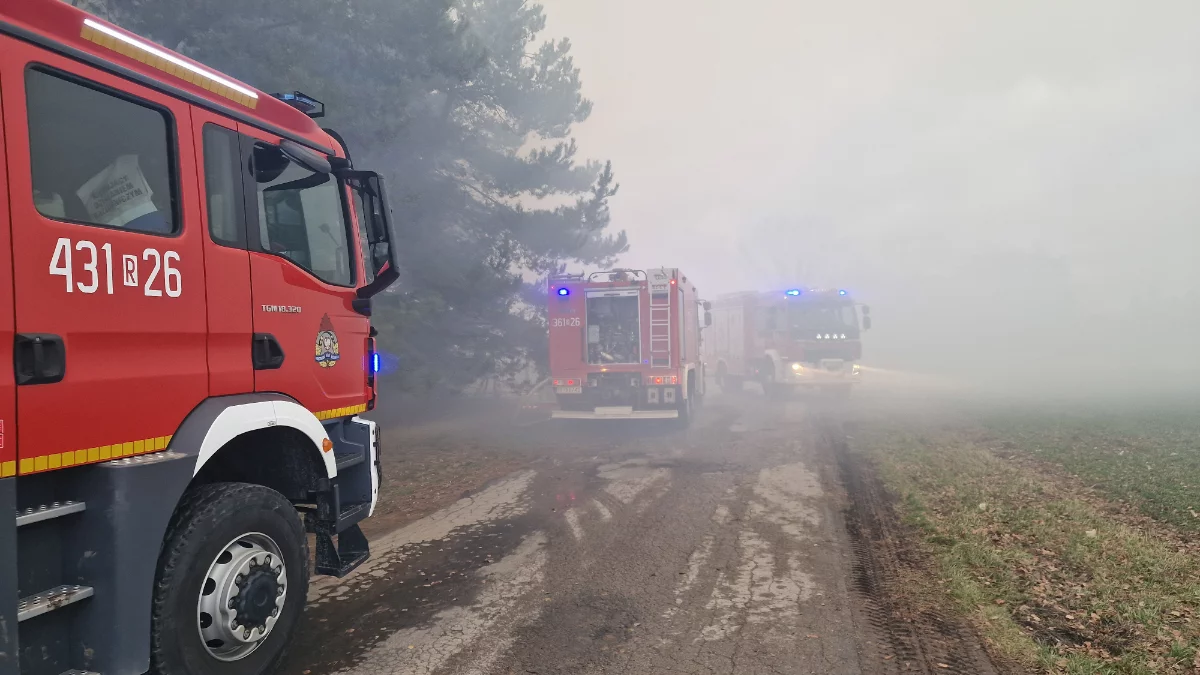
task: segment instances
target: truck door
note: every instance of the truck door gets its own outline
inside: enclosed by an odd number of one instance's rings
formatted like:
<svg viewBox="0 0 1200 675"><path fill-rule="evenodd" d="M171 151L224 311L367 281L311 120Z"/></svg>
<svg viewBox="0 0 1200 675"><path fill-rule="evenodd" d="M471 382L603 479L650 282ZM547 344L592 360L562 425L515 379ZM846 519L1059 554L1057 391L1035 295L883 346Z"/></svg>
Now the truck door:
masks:
<svg viewBox="0 0 1200 675"><path fill-rule="evenodd" d="M208 305L208 347L210 395L217 396L255 391L251 352L252 332L250 265L247 249L246 219L240 139L234 122L194 106L192 110L193 132L197 153L202 157L201 190L204 196L201 206L208 232L204 239L206 296L222 300Z"/></svg>
<svg viewBox="0 0 1200 675"><path fill-rule="evenodd" d="M189 106L162 94L21 42L0 37L0 50L6 53L0 73L3 89L15 295L15 364L20 442L18 471L22 474L163 449L179 423L208 393L203 255Z"/></svg>
<svg viewBox="0 0 1200 675"><path fill-rule="evenodd" d="M281 150L279 137L239 124L251 173L246 190L255 360L255 390L280 392L294 397L320 417L335 417L366 410L366 353L370 321L351 306L361 273L354 247L357 242L343 197L345 190L334 176L314 172L289 159Z"/></svg>
<svg viewBox="0 0 1200 675"><path fill-rule="evenodd" d="M11 371L0 369L0 480L14 476L17 470L16 441L14 430L16 406L15 384ZM11 344L14 332L14 316L12 286L12 259L8 256L0 256L0 344ZM9 211L8 196L4 188L7 184L4 130L0 123L0 250L11 250L11 233L9 225ZM3 88L0 86L0 121L3 121ZM0 640L5 639L4 629L0 628ZM15 555L10 562L15 565Z"/></svg>

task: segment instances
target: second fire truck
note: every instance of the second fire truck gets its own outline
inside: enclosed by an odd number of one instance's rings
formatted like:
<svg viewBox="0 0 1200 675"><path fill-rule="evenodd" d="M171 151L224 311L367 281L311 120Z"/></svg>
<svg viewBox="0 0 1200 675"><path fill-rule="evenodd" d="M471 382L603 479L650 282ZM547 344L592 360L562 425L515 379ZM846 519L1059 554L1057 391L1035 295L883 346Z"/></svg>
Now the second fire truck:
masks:
<svg viewBox="0 0 1200 675"><path fill-rule="evenodd" d="M788 289L779 291L737 293L717 298L712 307L713 325L706 338L707 360L723 390L741 390L743 381L758 381L768 395L779 394L797 387L811 387L846 393L859 378L858 362L862 355L861 330L870 329L869 307L857 304L847 291L836 289Z"/></svg>
<svg viewBox="0 0 1200 675"><path fill-rule="evenodd" d="M676 419L688 424L706 388L700 352L701 329L712 321L704 303L700 301L694 284L678 269L662 268L646 270L621 269L582 275L552 277L549 283L549 357L552 382L559 407L551 415L560 419Z"/></svg>

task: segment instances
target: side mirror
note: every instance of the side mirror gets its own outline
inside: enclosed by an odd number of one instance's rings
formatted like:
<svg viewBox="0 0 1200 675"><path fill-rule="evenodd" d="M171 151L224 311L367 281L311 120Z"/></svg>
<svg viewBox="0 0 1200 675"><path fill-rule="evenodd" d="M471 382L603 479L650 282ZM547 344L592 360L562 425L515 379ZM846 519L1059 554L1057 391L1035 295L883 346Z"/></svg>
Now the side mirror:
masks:
<svg viewBox="0 0 1200 675"><path fill-rule="evenodd" d="M357 195L359 224L365 240L364 263L373 273L373 280L356 290L359 298L369 298L387 288L399 277L398 250L394 228L382 178L375 171L342 170L335 173Z"/></svg>
<svg viewBox="0 0 1200 675"><path fill-rule="evenodd" d="M870 307L866 305L862 305L862 313L864 317L869 316L870 312Z"/></svg>
<svg viewBox="0 0 1200 675"><path fill-rule="evenodd" d="M862 319L862 326L864 330L869 330L871 327L871 317L865 314Z"/></svg>
<svg viewBox="0 0 1200 675"><path fill-rule="evenodd" d="M712 315L710 311L705 311L704 316L704 326L709 328L712 324Z"/></svg>
<svg viewBox="0 0 1200 675"><path fill-rule="evenodd" d="M712 309L712 305L711 301L704 301L703 303L703 307L706 311Z"/></svg>

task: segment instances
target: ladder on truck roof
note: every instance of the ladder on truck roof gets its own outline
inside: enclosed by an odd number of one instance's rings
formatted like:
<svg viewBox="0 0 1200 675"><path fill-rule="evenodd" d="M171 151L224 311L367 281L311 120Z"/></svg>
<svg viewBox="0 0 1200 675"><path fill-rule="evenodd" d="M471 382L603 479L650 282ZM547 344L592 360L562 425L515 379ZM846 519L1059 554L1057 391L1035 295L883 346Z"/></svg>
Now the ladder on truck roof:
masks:
<svg viewBox="0 0 1200 675"><path fill-rule="evenodd" d="M670 313L672 291L672 287L665 275L656 275L656 279L651 282L650 295L650 341L651 367L671 367L671 330ZM657 279L662 279L661 284Z"/></svg>

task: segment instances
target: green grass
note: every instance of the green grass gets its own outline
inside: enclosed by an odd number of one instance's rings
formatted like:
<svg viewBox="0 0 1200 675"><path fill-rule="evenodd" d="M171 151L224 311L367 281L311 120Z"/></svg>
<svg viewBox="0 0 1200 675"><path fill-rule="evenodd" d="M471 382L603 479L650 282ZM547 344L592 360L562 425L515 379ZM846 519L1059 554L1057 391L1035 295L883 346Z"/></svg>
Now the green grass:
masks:
<svg viewBox="0 0 1200 675"><path fill-rule="evenodd" d="M1082 448L1100 444L1074 426L1052 426L1048 433L1031 421L1020 427L1010 420L1002 432L983 433L899 422L869 422L855 434L854 446L874 459L887 486L901 497L900 512L919 533L934 558L945 588L988 640L994 654L1032 670L1046 673L1148 675L1152 673L1195 672L1194 661L1200 642L1200 559L1177 539L1141 529L1112 516L1113 510L1072 481L1048 475L1033 461L1004 459L991 452L999 437L1012 446L1038 446L1031 453L1049 459L1047 448L1059 448L1054 461L1089 463ZM1134 470L1114 451L1110 469L1096 470L1096 476L1108 476L1111 486L1126 485L1115 478ZM1122 438L1114 431L1104 430L1103 438Z"/></svg>
<svg viewBox="0 0 1200 675"><path fill-rule="evenodd" d="M1193 533L1200 533L1200 410L1175 409L1164 411L1107 411L1091 413L1024 414L1010 413L992 416L985 422L989 431L1002 445L1060 465L1113 499L1127 501L1149 516Z"/></svg>

